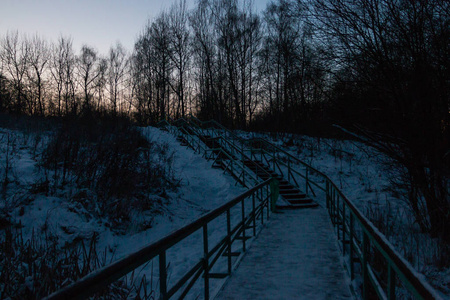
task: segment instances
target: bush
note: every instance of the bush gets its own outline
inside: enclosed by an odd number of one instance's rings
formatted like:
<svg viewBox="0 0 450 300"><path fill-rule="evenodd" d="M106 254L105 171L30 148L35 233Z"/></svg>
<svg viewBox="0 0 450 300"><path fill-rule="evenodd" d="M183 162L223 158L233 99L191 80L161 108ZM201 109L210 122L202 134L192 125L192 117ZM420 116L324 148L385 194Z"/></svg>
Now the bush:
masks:
<svg viewBox="0 0 450 300"><path fill-rule="evenodd" d="M72 283L93 271L111 263L114 257L108 258L109 249L97 249L97 236L93 235L90 239L62 249L58 246L58 237L50 235L39 237L34 234L30 240L24 241L20 228L9 227L5 230L5 234L0 237L0 299L40 299ZM127 299L140 294L144 300L149 298L148 294L154 292L144 290L146 278L139 279L133 272L105 288L92 298L97 299Z"/></svg>
<svg viewBox="0 0 450 300"><path fill-rule="evenodd" d="M72 184L76 185L76 191L87 189L93 192L94 198L87 199L78 192L76 198L84 200L84 206L88 210L109 218L114 225L129 220L132 200L139 199L148 206L149 197L154 194L162 193L174 187L173 173L170 168L172 157L165 147L148 141L139 130L125 119L109 118L98 119L88 118L66 121L54 135L44 152L42 165L48 170L51 184L50 189L53 193Z"/></svg>

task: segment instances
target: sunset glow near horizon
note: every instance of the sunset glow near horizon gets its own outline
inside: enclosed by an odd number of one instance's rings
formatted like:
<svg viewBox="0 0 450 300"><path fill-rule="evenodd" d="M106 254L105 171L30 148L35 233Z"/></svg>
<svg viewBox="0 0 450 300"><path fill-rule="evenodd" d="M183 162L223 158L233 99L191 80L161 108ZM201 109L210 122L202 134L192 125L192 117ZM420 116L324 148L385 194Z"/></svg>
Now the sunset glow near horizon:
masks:
<svg viewBox="0 0 450 300"><path fill-rule="evenodd" d="M162 11L168 9L180 0L46 0L0 0L0 36L2 37L9 31L17 31L21 34L32 35L36 34L45 40L55 42L61 36L72 38L75 52L79 52L81 46L85 44L94 48L101 54L106 55L111 47L119 41L128 51L132 51L136 39L148 21L154 19ZM256 11L262 11L270 0L254 0ZM196 0L186 0L187 9L191 9L195 7Z"/></svg>

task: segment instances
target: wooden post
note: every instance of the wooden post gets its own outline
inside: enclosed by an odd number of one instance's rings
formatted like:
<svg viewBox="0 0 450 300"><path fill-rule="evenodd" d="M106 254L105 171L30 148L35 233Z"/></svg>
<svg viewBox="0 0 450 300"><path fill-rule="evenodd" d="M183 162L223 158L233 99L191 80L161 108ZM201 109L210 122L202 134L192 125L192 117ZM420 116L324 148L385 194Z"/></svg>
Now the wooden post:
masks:
<svg viewBox="0 0 450 300"><path fill-rule="evenodd" d="M346 251L345 244L346 234L345 230L346 222L346 213L345 204L343 200L343 206L342 223L342 244L343 254L345 257Z"/></svg>
<svg viewBox="0 0 450 300"><path fill-rule="evenodd" d="M279 194L279 181L274 178L272 178L272 180L270 183L270 187L271 195L270 199L271 199L270 203L271 207L270 208L272 212L276 211L276 201L278 200Z"/></svg>
<svg viewBox="0 0 450 300"><path fill-rule="evenodd" d="M353 245L354 227L354 223L353 216L352 212L350 212L350 235L349 239L350 247L349 251L350 263L350 270L351 280L355 279L354 278L354 267L353 254L354 250Z"/></svg>
<svg viewBox="0 0 450 300"><path fill-rule="evenodd" d="M369 279L367 262L369 253L369 240L367 235L365 231L363 234L362 247L362 266L363 286L363 298L364 300L368 299L369 293L368 288L369 290Z"/></svg>
<svg viewBox="0 0 450 300"><path fill-rule="evenodd" d="M228 259L228 275L232 274L231 273L232 266L231 255L231 222L230 213L230 209L228 209L226 213L227 223L227 239L228 247L227 245Z"/></svg>
<svg viewBox="0 0 450 300"><path fill-rule="evenodd" d="M245 225L246 227L245 220L245 198L240 202L242 203L241 207L242 215L242 236L243 250L245 253L246 249L246 238Z"/></svg>
<svg viewBox="0 0 450 300"><path fill-rule="evenodd" d="M252 194L252 201L253 217L253 236L256 236L256 216L255 205L256 207L255 202L255 196L256 195Z"/></svg>
<svg viewBox="0 0 450 300"><path fill-rule="evenodd" d="M309 169L310 168L306 167L306 171L305 182L305 193L308 194L308 190L309 180L308 176L309 178Z"/></svg>
<svg viewBox="0 0 450 300"><path fill-rule="evenodd" d="M208 241L207 228L207 224L203 225L203 236L204 256L203 260L204 276L204 291L205 299L209 299L209 266L208 247Z"/></svg>
<svg viewBox="0 0 450 300"><path fill-rule="evenodd" d="M396 296L395 291L396 280L395 277L395 272L392 267L391 264L388 264L388 291L387 289L388 295L388 299L391 300L395 300Z"/></svg>
<svg viewBox="0 0 450 300"><path fill-rule="evenodd" d="M326 180L326 206L328 210L329 215L330 213L330 185L328 180Z"/></svg>
<svg viewBox="0 0 450 300"><path fill-rule="evenodd" d="M167 299L167 278L166 259L166 253L164 250L159 256L159 264L160 284L160 299L164 299L163 300Z"/></svg>

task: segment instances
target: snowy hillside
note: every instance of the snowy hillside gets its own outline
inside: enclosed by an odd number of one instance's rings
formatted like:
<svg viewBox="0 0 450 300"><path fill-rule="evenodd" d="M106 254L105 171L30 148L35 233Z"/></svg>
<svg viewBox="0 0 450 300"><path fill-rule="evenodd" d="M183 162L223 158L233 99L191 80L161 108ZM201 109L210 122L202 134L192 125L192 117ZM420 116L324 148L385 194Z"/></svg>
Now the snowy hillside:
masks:
<svg viewBox="0 0 450 300"><path fill-rule="evenodd" d="M401 171L385 156L356 141L346 140L328 139L313 137L283 134L276 136L262 135L285 149L293 155L320 171L328 175L339 187L343 192L373 223L390 241L400 253L404 257L421 273L426 275L428 281L446 297L450 297L450 250L448 246L436 239L431 238L428 234L422 232L416 222L405 196L405 191L402 187L395 184L400 176Z"/></svg>
<svg viewBox="0 0 450 300"><path fill-rule="evenodd" d="M245 189L235 184L235 180L221 170L211 168L211 163L189 148L181 146L171 134L152 127L138 129L142 134L156 149L151 160L157 164L164 164L173 175L171 188L155 188L154 193L148 196L152 204L150 208L130 209L131 219L118 229L107 217L87 208L90 197L95 198L92 191L88 189L80 190L75 181L53 190L48 182L54 180L51 172L41 163L44 152L55 133L51 131L23 131L8 129L0 129L0 172L2 187L0 202L0 226L3 231L12 223L12 241L2 235L3 246L9 243L16 245L21 240L28 244L51 245L60 248L63 254L76 249L80 242L97 250L97 262L87 269L101 266L135 251L155 241L242 193ZM415 268L427 276L428 280L445 295L450 295L450 271L448 267L448 250L436 241L421 233L417 227L406 203L401 197L402 190L392 186L390 179L397 170L392 169L387 159L371 151L358 142L285 135L274 138L264 135L292 154L328 175L391 241L405 258L412 262ZM181 273L183 264L191 264L190 256L200 251L194 236L177 248L171 262L171 274ZM21 295L36 288L37 283L33 281L33 277L25 275L33 268L23 263L23 258L19 255L13 261L20 265L16 274L25 274L14 279ZM138 276L152 280L153 267ZM15 268L14 263L9 263L8 268ZM137 207L130 201L130 207ZM8 264L5 258L1 264ZM250 134L241 133L244 137Z"/></svg>
<svg viewBox="0 0 450 300"><path fill-rule="evenodd" d="M59 248L70 249L83 240L87 245L95 240L95 248L102 256L102 264L106 264L155 241L175 230L191 222L210 210L215 208L246 190L242 187L235 185L235 181L221 170L210 168L212 164L190 149L180 146L173 136L156 128L149 127L141 129L144 136L150 141L159 145L170 158L169 163L177 182L174 188L161 191L149 196L155 204L153 208L146 211L133 211L133 217L126 229L116 230L108 219L100 218L87 211L77 198L80 194L75 183L51 195L42 183L46 181L47 173L39 162L52 133L26 133L16 130L0 129L0 164L2 179L8 177L8 184L4 186L0 204L2 225L15 224L14 228L23 240L43 244L48 243L48 236ZM180 252L180 260L186 260L189 256L190 246ZM31 286L34 284L29 277L27 284ZM90 190L85 190L84 194L90 194ZM26 266L22 272L28 273ZM83 201L87 201L87 197L83 197ZM1 242L5 243L4 236Z"/></svg>

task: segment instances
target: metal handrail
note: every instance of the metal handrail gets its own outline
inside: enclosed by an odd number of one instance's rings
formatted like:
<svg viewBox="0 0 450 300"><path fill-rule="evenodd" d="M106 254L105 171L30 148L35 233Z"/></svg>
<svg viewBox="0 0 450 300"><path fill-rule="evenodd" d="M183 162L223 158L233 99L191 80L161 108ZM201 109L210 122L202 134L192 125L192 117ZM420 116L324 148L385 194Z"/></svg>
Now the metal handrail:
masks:
<svg viewBox="0 0 450 300"><path fill-rule="evenodd" d="M202 151L199 150L204 157L208 159L213 159L212 156L215 152L216 156L213 161L216 161L220 155L225 156L230 162L229 166L226 167L224 171L228 171L232 175L236 177L244 187L248 187L245 178L253 180L252 184L255 184L261 182L256 175L256 178L251 171L250 173L246 166L238 160L235 160L228 152L221 148L207 149L201 146L199 129L199 127L193 128L190 125L188 120L182 118L172 122L178 130L177 129L177 133L184 137L184 138L188 144L192 149L196 150L201 148ZM179 123L190 126L190 130L192 130L199 140L195 141L190 134L189 135L183 126L177 127ZM218 136L218 140L227 141L222 136ZM207 156L207 152L211 152L211 156ZM237 170L241 170L241 172L237 172ZM235 165L237 168L236 170Z"/></svg>
<svg viewBox="0 0 450 300"><path fill-rule="evenodd" d="M362 266L363 290L363 298L368 299L370 292L370 288L374 289L379 299L395 299L396 281L396 276L398 277L405 288L417 299L440 299L440 297L436 292L429 284L418 278L417 273L409 263L403 259L393 246L384 236L361 212L343 193L331 179L325 174L304 162L277 146L264 139L258 138L248 140L248 143L259 141L285 155L288 159L288 165L279 159L279 163L288 166L291 161L297 162L306 168L306 175L303 175L298 172L294 172L307 180L307 187L311 183L320 188L326 195L328 211L333 224L337 229L338 239L342 241L341 248L345 254L347 243L350 253L350 257L348 261L350 274L351 278L354 279L354 259L356 254ZM373 271L374 267L370 262L369 253L372 244L372 249L376 249L384 258L388 266L387 274L388 272L387 286L384 287ZM319 177L323 179L325 186L321 186L320 184L309 178L308 173L314 173ZM363 234L362 239L357 239L355 227L358 223ZM261 148L261 151L269 152ZM274 155L274 159L278 158Z"/></svg>
<svg viewBox="0 0 450 300"><path fill-rule="evenodd" d="M354 265L356 257L362 266L361 274L363 281L363 298L367 299L372 288L380 299L395 299L396 277L398 277L405 288L415 297L419 299L441 299L435 290L426 282L421 280L411 265L403 259L393 246L384 236L356 207L327 175L266 140L261 138L255 138L246 140L239 137L229 130L215 121L203 122L193 117L199 127L211 125L225 131L233 138L246 145L251 145L257 141L279 153L284 154L288 159L288 165L278 158L278 162L290 168L291 161L297 163L305 167L306 172L305 176L295 170L295 173L306 180L306 193L312 184L325 192L327 208L338 238L342 242L341 246L344 256L348 247L350 258L346 262L351 278L354 279L355 271ZM387 263L387 284L382 284L373 271L375 267L370 261L369 253L372 249L378 251ZM323 182L319 184L308 176L312 173L316 174L318 178L322 178ZM355 226L359 226L359 231L363 237L359 236ZM251 151L255 151L254 147L250 146ZM259 147L261 151L270 152ZM277 159L277 155L273 155L273 159Z"/></svg>
<svg viewBox="0 0 450 300"><path fill-rule="evenodd" d="M369 285L374 289L380 299L395 299L396 279L397 275L404 286L416 299L441 299L434 289L426 282L420 279L412 266L405 260L401 256L394 247L374 225L361 212L342 192L335 183L325 176L326 188L327 207L333 224L337 229L338 238L342 243L341 247L345 255L346 244L349 243L349 255L350 275L353 280L354 276L354 253L362 265L363 289L363 298L367 299L369 295ZM371 245L375 249L383 256L388 266L388 275L386 291L384 291L383 286L379 279L375 276L373 270L374 266L369 261L369 254ZM359 224L363 237L359 240L354 226Z"/></svg>
<svg viewBox="0 0 450 300"><path fill-rule="evenodd" d="M266 175L268 178L273 176L265 170L256 164L250 157L245 154L245 149L240 148L236 145L225 138L221 135L220 134L219 139L219 140L223 142L225 144L230 148L235 151L241 156L241 161L245 160L249 161L249 163L256 167L257 171L257 177L260 175Z"/></svg>
<svg viewBox="0 0 450 300"><path fill-rule="evenodd" d="M234 138L247 145L251 145L256 141L260 142L277 152L283 154L288 160L288 165L278 158L280 156L272 155L273 159L278 159L278 163L291 168L289 172L293 172L306 180L306 193L312 184L325 192L328 212L338 235L338 239L342 242L341 246L344 256L348 247L350 257L347 263L347 269L354 280L354 269L355 258L359 259L362 267L363 289L363 298L367 299L372 288L380 299L395 299L396 277L400 280L404 287L417 299L441 299L435 290L426 282L420 279L413 267L403 259L393 246L384 236L359 210L343 193L331 179L325 174L277 146L262 138L255 138L246 140L239 137L215 121L201 123L203 124L212 124L220 129L225 130ZM387 270L388 275L387 284L382 283L373 271L375 267L370 261L369 253L372 249L379 252L388 265ZM290 165L292 161L304 167L306 171L305 175L293 170ZM318 178L322 178L323 182L319 183L309 177L309 174L315 174ZM359 225L362 238L358 236L356 228ZM260 151L273 154L261 147ZM255 151L254 147L250 146L251 151Z"/></svg>
<svg viewBox="0 0 450 300"><path fill-rule="evenodd" d="M180 291L183 286L187 284L186 289L181 293L184 297L199 277L203 274L204 280L204 298L209 299L209 287L210 271L213 266L224 253L227 258L228 272L224 275L229 275L231 271L231 245L242 234L243 251L245 251L246 231L253 222L253 235L256 235L256 219L261 217L261 224L264 224L264 208L269 218L269 200L272 195L272 189L271 180L267 180L201 217L195 221L179 229L165 237L111 264L89 274L77 281L45 298L49 300L60 299L79 299L91 296L106 286L114 282L158 256L159 257L160 299L167 299ZM203 244L204 252L198 263L188 271L169 288L167 280L167 271L166 252L175 245L196 232L203 228ZM212 221L226 214L227 224L227 232L224 238L211 249L208 246L208 224ZM232 230L230 220L231 208L242 205L242 220ZM246 214L244 208L245 200L252 197L252 210ZM255 198L260 200L256 206Z"/></svg>

